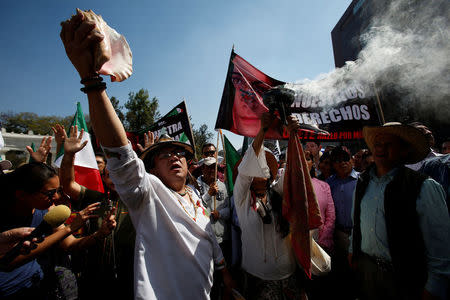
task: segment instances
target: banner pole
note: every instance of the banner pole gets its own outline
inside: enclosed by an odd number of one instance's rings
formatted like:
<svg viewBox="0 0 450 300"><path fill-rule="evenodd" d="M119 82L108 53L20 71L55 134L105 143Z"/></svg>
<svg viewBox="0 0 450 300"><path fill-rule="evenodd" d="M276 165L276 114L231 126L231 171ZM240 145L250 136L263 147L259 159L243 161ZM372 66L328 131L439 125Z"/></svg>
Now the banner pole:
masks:
<svg viewBox="0 0 450 300"><path fill-rule="evenodd" d="M225 163L222 165L226 165L226 149L225 147L223 134L221 129L219 129L221 139L222 143L222 146L224 158ZM226 172L227 172L226 168L225 167L224 176L225 182L227 179Z"/></svg>
<svg viewBox="0 0 450 300"><path fill-rule="evenodd" d="M217 135L216 151L215 155L216 161L215 168L215 172L214 183L218 182L217 181L218 163L218 151L219 141L220 133L218 130ZM214 202L214 210L216 210L216 196L215 194L213 198Z"/></svg>
<svg viewBox="0 0 450 300"><path fill-rule="evenodd" d="M383 125L386 123L385 120L383 110L381 104L380 98L376 87L374 82L373 85L373 86L377 101L377 103L379 108L382 124L383 122L382 126Z"/></svg>

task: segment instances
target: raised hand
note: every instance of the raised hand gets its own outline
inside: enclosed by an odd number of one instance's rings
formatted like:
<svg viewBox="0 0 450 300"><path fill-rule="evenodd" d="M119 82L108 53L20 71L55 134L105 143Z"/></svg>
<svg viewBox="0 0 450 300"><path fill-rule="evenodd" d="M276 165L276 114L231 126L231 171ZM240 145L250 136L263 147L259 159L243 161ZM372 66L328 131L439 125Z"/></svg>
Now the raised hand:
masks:
<svg viewBox="0 0 450 300"><path fill-rule="evenodd" d="M43 137L43 138L39 147L36 151L32 151L34 150L29 146L26 146L27 151L29 152L34 161L41 162L45 163L50 152L51 148L52 137Z"/></svg>
<svg viewBox="0 0 450 300"><path fill-rule="evenodd" d="M97 217L99 216L92 213L100 207L100 202L96 202L87 206L86 208L77 213L76 217L75 217L70 225L71 230L74 232L76 231L83 226L84 226L87 220L93 218L99 218Z"/></svg>
<svg viewBox="0 0 450 300"><path fill-rule="evenodd" d="M154 144L155 138L153 132L149 131L146 133L144 133L144 147L142 147L142 145L138 143L137 146L140 151L143 152L147 149L152 145Z"/></svg>
<svg viewBox="0 0 450 300"><path fill-rule="evenodd" d="M70 137L67 137L67 135L65 131L63 131L64 135L64 152L67 153L73 154L78 152L82 150L86 145L88 141L86 141L82 142L82 138L84 133L84 129L81 130L79 136L78 133L78 127L76 126L71 126L70 131Z"/></svg>
<svg viewBox="0 0 450 300"><path fill-rule="evenodd" d="M65 135L65 129L63 125L57 124L53 127L51 127L51 128L54 133L55 141L56 141L57 147L61 146L64 141Z"/></svg>
<svg viewBox="0 0 450 300"><path fill-rule="evenodd" d="M270 128L275 119L275 116L272 114L268 112L264 113L263 113L261 117L261 129L263 129L266 131Z"/></svg>
<svg viewBox="0 0 450 300"><path fill-rule="evenodd" d="M298 119L294 116L291 115L287 117L288 124L287 127L288 132L297 131L300 129L300 123Z"/></svg>
<svg viewBox="0 0 450 300"><path fill-rule="evenodd" d="M104 39L104 36L97 30L95 25L93 22L87 21L81 12L77 10L77 14L70 19L61 23L62 28L60 33L60 37L64 45L68 57L78 72L82 79L89 77L95 74L97 70L94 67L94 63L93 44L98 43Z"/></svg>

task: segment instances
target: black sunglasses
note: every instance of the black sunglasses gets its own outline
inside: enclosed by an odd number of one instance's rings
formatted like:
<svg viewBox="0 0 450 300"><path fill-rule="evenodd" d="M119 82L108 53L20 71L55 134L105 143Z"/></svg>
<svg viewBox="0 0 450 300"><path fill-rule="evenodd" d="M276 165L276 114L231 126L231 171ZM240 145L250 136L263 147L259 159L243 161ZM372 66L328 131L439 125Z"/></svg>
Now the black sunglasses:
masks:
<svg viewBox="0 0 450 300"><path fill-rule="evenodd" d="M63 194L63 190L62 187L57 187L59 188L49 190L44 192L42 191L40 191L40 193L46 196L50 199L54 199L53 198L56 193L59 193L61 195Z"/></svg>
<svg viewBox="0 0 450 300"><path fill-rule="evenodd" d="M338 163L342 162L346 162L350 161L350 157L337 157L332 160L332 161Z"/></svg>
<svg viewBox="0 0 450 300"><path fill-rule="evenodd" d="M202 154L205 156L214 156L216 152L217 151L207 151Z"/></svg>

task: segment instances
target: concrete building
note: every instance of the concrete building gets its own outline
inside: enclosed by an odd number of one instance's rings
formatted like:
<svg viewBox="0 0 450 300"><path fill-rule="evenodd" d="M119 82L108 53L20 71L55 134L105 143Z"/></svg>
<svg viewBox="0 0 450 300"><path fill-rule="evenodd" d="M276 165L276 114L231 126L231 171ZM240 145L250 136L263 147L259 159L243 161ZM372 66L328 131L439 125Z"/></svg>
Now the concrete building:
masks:
<svg viewBox="0 0 450 300"><path fill-rule="evenodd" d="M4 142L4 146L0 150L0 156L2 160L10 160L13 164L13 168L15 168L22 163L29 161L29 154L27 150L26 151L26 146L31 146L33 142L37 150L42 141L43 135L36 135L31 131L28 132L28 134L8 132L2 127L1 132ZM50 153L47 161L53 163L56 156L56 144L53 138L52 143L51 153Z"/></svg>
<svg viewBox="0 0 450 300"><path fill-rule="evenodd" d="M386 122L395 121L406 123L417 121L425 124L433 131L436 141L436 146L450 136L450 119L448 101L450 95L438 96L431 94L425 98L421 98L409 95L408 101L404 101L404 95L398 92L394 92L387 87L377 86L382 108ZM331 33L335 64L337 68L343 67L346 61L355 61L365 45L363 36L371 26L376 26L383 15L387 13L392 1L384 0L353 0L333 29ZM449 2L439 1L442 9L436 9L438 4L425 1L403 1L403 10L409 13L399 17L396 21L396 29L405 31L415 26L420 28L420 24L416 24L416 15L420 15L422 11L433 11L434 15L429 16L430 22L435 18L440 18L448 21ZM433 5L433 9L428 9Z"/></svg>

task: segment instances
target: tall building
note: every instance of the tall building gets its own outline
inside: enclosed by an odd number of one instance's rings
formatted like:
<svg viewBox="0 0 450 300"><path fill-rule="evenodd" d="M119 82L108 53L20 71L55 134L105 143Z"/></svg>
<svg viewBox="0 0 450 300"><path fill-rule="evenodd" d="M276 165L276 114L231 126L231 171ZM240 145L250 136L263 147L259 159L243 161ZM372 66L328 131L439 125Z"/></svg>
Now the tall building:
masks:
<svg viewBox="0 0 450 300"><path fill-rule="evenodd" d="M419 121L430 127L434 133L438 147L443 139L450 137L450 108L449 101L450 95L436 97L432 95L425 97L416 97L398 92L383 86L376 86L386 122L397 121L404 123ZM363 35L375 24L383 19L384 14L391 13L390 6L394 1L380 0L353 0L331 32L335 64L337 68L343 67L346 61L355 61L365 45ZM448 24L450 5L448 1L436 1L435 3L417 0L401 1L401 13L395 21L396 30L418 29L424 16L420 13L426 10L431 11L436 15L427 16L430 22L439 17L445 19L444 24ZM449 44L444 42L442 46L444 50ZM395 12L390 18L396 18ZM434 5L433 9L429 9L430 5ZM395 79L390 83L395 85ZM444 32L449 28L443 28ZM407 101L402 100L407 97Z"/></svg>

